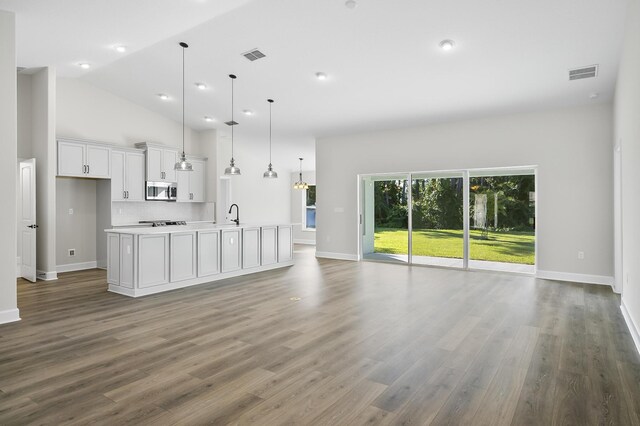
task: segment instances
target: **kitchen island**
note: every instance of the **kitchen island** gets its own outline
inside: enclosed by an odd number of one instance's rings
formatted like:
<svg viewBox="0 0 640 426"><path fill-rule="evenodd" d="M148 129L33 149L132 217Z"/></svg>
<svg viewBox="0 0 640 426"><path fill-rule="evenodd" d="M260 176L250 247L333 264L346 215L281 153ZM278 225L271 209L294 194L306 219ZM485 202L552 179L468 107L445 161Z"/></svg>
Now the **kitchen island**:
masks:
<svg viewBox="0 0 640 426"><path fill-rule="evenodd" d="M178 226L121 228L104 230L107 234L107 278L109 291L132 297L138 297L219 280L293 265L293 241L291 224L253 225L216 225L209 222Z"/></svg>

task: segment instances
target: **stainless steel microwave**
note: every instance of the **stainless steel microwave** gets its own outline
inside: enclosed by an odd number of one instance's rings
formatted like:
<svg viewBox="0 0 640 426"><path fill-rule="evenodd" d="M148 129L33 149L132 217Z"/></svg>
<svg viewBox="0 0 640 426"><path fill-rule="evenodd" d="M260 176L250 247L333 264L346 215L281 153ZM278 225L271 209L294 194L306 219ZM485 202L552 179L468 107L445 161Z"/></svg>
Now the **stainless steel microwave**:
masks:
<svg viewBox="0 0 640 426"><path fill-rule="evenodd" d="M177 201L177 184L172 182L152 182L146 181L146 193L145 198L146 200L161 201Z"/></svg>

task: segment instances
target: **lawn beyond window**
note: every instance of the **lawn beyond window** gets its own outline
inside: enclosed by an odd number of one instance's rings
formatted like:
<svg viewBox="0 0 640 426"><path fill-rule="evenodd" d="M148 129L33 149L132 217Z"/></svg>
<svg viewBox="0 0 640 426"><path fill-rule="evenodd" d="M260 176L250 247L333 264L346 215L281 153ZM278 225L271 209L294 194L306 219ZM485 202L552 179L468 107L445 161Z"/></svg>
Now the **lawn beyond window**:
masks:
<svg viewBox="0 0 640 426"><path fill-rule="evenodd" d="M488 231L487 237L483 239L481 230L471 230L470 258L477 260L533 265L535 256L535 245L534 232L498 231ZM421 256L455 258L462 258L463 252L463 230L413 230L413 256ZM388 228L376 228L375 237L375 253L407 254L408 231L404 229Z"/></svg>

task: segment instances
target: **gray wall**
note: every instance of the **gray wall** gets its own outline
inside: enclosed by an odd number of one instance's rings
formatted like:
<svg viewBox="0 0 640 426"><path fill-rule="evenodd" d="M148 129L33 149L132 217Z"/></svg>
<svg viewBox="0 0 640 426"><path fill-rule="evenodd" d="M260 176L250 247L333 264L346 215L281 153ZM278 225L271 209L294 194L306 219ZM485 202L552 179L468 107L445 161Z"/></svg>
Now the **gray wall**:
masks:
<svg viewBox="0 0 640 426"><path fill-rule="evenodd" d="M56 227L57 231L56 252L57 266L80 263L96 262L96 180L76 178L65 178L57 177L56 182ZM71 248L75 249L75 257L70 257L67 251ZM73 209L73 214L69 214L69 209Z"/></svg>
<svg viewBox="0 0 640 426"><path fill-rule="evenodd" d="M317 232L317 253L353 258L357 255L358 230L357 219L357 175L367 173L441 170L538 165L538 271L553 273L563 273L595 282L611 282L613 273L612 154L612 106L603 102L592 106L496 117L366 134L321 139L316 141L316 172L318 191ZM585 252L585 260L577 260L578 250Z"/></svg>
<svg viewBox="0 0 640 426"><path fill-rule="evenodd" d="M10 203L16 200L16 177L17 141L17 87L16 64L15 29L15 14L8 12L0 11L0 141L2 152L0 159L0 179L4 186L4 196ZM13 205L8 208L1 209L0 233L3 237L0 246L0 323L19 320L19 312L17 308L16 277L16 209Z"/></svg>
<svg viewBox="0 0 640 426"><path fill-rule="evenodd" d="M620 147L621 161L621 223L618 229L618 247L622 252L622 263L619 268L621 270L617 279L622 288L622 305L637 334L640 326L640 265L638 261L640 257L640 193L637 186L640 181L640 31L640 1L631 0L625 28L625 38L620 66L615 98L615 143ZM636 340L636 344L640 346L640 341Z"/></svg>

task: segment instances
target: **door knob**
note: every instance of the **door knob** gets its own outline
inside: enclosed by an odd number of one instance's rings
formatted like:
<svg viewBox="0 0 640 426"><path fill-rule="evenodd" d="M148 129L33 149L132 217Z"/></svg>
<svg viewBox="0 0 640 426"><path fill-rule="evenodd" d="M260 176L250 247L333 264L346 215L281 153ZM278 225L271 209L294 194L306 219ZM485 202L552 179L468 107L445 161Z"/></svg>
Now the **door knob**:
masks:
<svg viewBox="0 0 640 426"><path fill-rule="evenodd" d="M35 229L39 227L37 224L31 224L33 225L29 225L28 228Z"/></svg>

